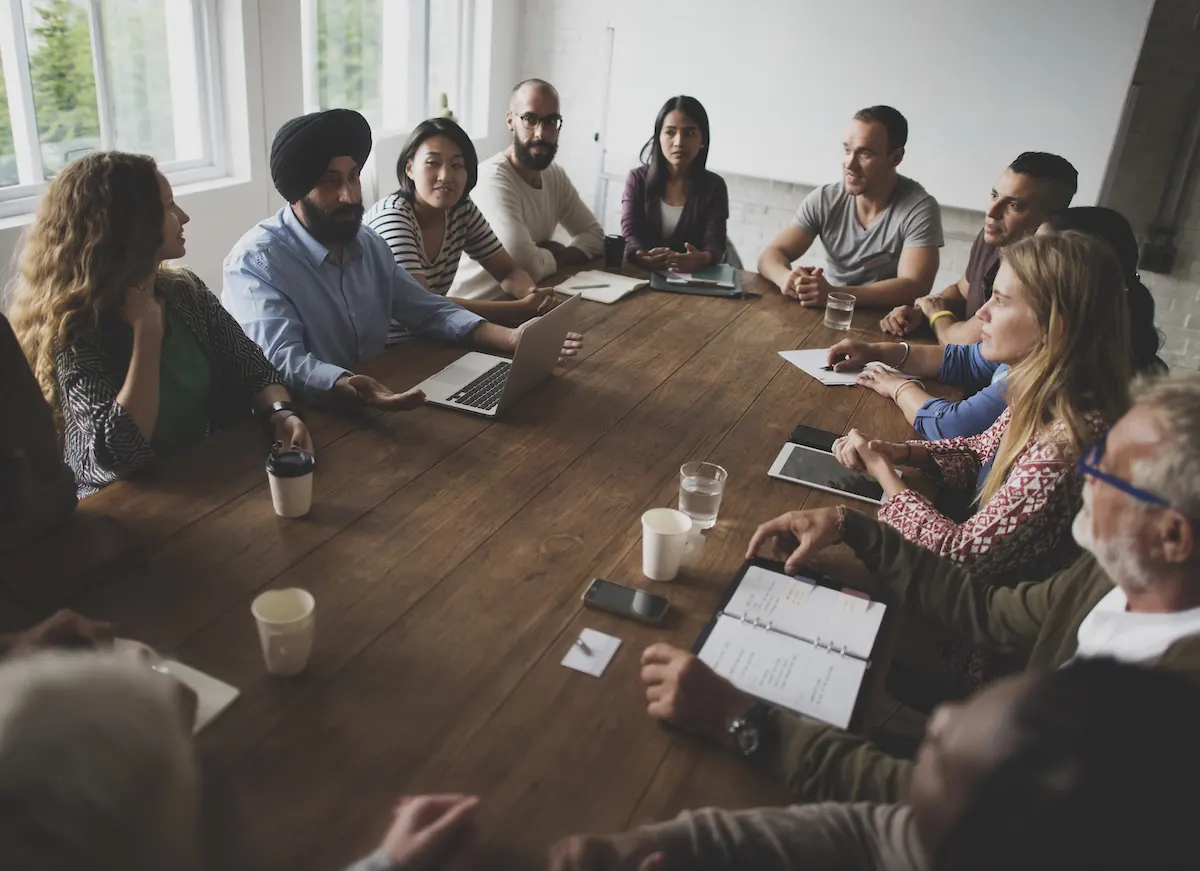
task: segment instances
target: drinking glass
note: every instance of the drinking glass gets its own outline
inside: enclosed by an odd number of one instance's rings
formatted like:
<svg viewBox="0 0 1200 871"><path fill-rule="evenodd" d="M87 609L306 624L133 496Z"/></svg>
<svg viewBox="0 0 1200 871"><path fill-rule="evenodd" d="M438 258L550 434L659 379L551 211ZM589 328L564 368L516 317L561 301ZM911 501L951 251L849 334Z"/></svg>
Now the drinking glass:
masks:
<svg viewBox="0 0 1200 871"><path fill-rule="evenodd" d="M691 517L697 529L705 529L713 527L716 522L726 480L728 476L725 469L713 463L695 461L684 464L680 470L679 510Z"/></svg>
<svg viewBox="0 0 1200 871"><path fill-rule="evenodd" d="M855 296L846 293L832 292L828 294L824 317L824 325L829 328L842 331L850 329L856 300Z"/></svg>

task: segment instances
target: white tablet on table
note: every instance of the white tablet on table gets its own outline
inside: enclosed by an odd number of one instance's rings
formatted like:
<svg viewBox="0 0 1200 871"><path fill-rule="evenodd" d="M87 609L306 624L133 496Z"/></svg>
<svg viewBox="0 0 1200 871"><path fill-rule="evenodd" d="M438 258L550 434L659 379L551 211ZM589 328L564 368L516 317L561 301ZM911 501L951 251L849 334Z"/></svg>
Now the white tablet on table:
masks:
<svg viewBox="0 0 1200 871"><path fill-rule="evenodd" d="M769 470L769 476L880 505L884 494L881 486L873 477L865 473L848 469L841 465L832 454L789 442L782 449Z"/></svg>

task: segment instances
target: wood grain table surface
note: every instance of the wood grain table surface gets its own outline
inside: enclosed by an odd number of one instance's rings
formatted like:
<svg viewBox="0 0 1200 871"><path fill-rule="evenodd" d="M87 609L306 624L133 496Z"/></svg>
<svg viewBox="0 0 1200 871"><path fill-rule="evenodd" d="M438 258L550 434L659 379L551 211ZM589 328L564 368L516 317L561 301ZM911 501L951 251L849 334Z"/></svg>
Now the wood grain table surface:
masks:
<svg viewBox="0 0 1200 871"><path fill-rule="evenodd" d="M313 510L302 520L281 520L273 512L263 465L266 446L261 431L248 421L167 462L150 480L117 483L81 503L77 520L86 545L43 543L38 557L55 562L55 570L12 572L3 581L5 622L29 621L65 603L240 689L242 697L198 738L207 778L207 850L213 867L329 871L375 848L398 795L463 790L483 796L478 833L500 866L535 868L556 838L576 831L613 831L707 804L735 807L786 801L785 793L732 755L649 720L638 675L643 647L660 639L689 648L740 564L754 526L789 509L836 504L836 497L767 477L769 466L797 423L903 441L912 431L892 402L862 388L826 388L782 360L778 350L823 347L846 335L822 326L822 312L788 301L756 274L743 273L744 288L762 295L733 300L640 291L613 306L583 302L579 328L587 334L584 352L496 421L429 406L409 413L308 413L317 451ZM640 514L649 507L674 505L681 463L709 459L730 473L719 515L698 562L670 584L647 582L640 572ZM316 643L308 670L297 678L267 676L249 606L260 590L301 586L316 597ZM663 628L647 627L581 607L580 593L595 576L651 589L670 598L673 608ZM362 369L397 390L411 386L463 353L461 349L416 341L371 360ZM623 643L601 679L566 669L559 663L583 626L616 635ZM88 548L86 530L116 523L130 542L118 558L102 558L73 575L59 566ZM877 657L855 719L859 729L879 720L886 657ZM860 566L840 547L825 562L839 580L868 585ZM850 335L879 341L878 311L861 311ZM889 614L881 649L899 630L898 615Z"/></svg>

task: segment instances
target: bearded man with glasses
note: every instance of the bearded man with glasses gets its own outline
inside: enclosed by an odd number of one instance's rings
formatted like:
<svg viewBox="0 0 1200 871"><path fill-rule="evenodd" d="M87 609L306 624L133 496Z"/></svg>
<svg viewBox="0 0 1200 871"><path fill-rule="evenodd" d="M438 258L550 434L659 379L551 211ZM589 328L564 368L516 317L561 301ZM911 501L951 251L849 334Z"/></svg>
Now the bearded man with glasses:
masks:
<svg viewBox="0 0 1200 871"><path fill-rule="evenodd" d="M560 113L558 93L548 82L530 78L513 88L506 120L513 141L508 148L479 164L477 184L470 196L514 261L538 282L563 268L584 264L601 253L604 235L600 224L583 201L562 167L554 164L563 117ZM449 296L468 299L502 299L505 294L495 279L473 260L464 260ZM553 238L561 224L568 240L564 243Z"/></svg>
<svg viewBox="0 0 1200 871"><path fill-rule="evenodd" d="M1137 382L1132 407L1078 464L1085 481L1083 506L1073 523L1073 535L1086 553L1068 568L1043 580L1010 588L989 586L963 567L904 539L898 532L862 514L835 508L791 512L760 526L749 543L747 557L768 546L792 574L817 552L840 541L848 545L876 579L875 593L980 650L1021 658L1027 670L1055 669L1076 658L1106 658L1174 671L1200 683L1200 388L1200 373L1182 371ZM834 727L769 708L746 695L690 653L659 643L642 654L650 715L715 740L779 777L803 800L898 802L907 798L914 761L892 757L865 738Z"/></svg>

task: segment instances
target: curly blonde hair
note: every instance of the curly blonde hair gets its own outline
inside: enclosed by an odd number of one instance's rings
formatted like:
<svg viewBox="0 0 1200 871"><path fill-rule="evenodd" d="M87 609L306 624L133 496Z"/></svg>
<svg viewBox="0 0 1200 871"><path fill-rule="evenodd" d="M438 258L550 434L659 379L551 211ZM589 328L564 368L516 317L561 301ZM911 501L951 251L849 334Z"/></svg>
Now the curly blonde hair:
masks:
<svg viewBox="0 0 1200 871"><path fill-rule="evenodd" d="M55 374L55 354L96 333L103 315L120 311L127 290L146 279L159 265L158 253L163 245L164 211L155 161L147 156L112 151L90 154L69 165L51 183L26 238L13 291L13 327L42 390L54 410L59 411Z"/></svg>
<svg viewBox="0 0 1200 871"><path fill-rule="evenodd" d="M1053 426L1064 459L1073 462L1094 436L1084 414L1095 413L1110 426L1129 409L1131 377L1126 293L1121 268L1110 246L1098 238L1071 230L1057 234L1027 238L1004 249L1001 257L1025 290L1045 339L1032 354L1012 367L1005 386L1012 417L981 492L978 504L985 505L999 491L1031 437L1050 438Z"/></svg>

